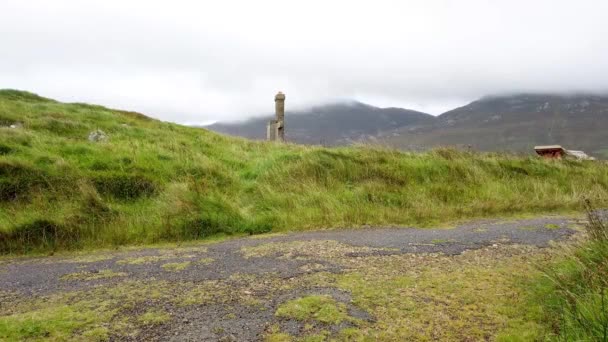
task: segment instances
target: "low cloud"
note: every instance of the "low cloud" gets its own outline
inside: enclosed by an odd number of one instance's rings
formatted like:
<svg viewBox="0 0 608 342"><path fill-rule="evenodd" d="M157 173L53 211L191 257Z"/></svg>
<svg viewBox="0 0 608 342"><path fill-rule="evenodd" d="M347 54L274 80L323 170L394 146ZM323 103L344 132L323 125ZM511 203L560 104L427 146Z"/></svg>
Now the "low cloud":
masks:
<svg viewBox="0 0 608 342"><path fill-rule="evenodd" d="M608 10L607 1L518 0L504 1L467 0L371 1L180 1L166 2L106 0L102 2L6 0L0 4L0 87L25 89L65 101L94 102L114 107L141 111L163 120L192 123L238 120L272 111L274 95L279 89L286 93L288 109L296 109L342 99L353 99L381 106L398 106L430 112L436 114L484 95L511 92L608 92L608 26L604 17Z"/></svg>

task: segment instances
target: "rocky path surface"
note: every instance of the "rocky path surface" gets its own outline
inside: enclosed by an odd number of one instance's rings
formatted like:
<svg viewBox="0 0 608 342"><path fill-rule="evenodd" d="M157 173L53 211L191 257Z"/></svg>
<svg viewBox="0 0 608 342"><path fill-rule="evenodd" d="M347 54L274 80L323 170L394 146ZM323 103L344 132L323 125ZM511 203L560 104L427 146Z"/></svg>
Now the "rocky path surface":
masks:
<svg viewBox="0 0 608 342"><path fill-rule="evenodd" d="M575 233L578 220L559 216L505 221L491 220L475 221L448 229L376 228L348 229L278 234L235 239L222 242L172 248L150 248L125 251L92 253L86 255L4 259L0 261L0 301L21 303L26 299L44 300L76 293L86 296L98 295L114 304L120 314L127 317L141 315L152 307L167 313L172 318L152 324L132 323L134 333L126 333L115 328L116 315L104 322L108 340L258 340L270 336L300 336L305 331L334 336L349 329L372 324L378 318L353 303L352 292L319 278L354 272L360 274L376 263L410 259L394 259L420 255L440 255L444 258L460 255L465 251L517 246L548 247L553 242L564 240ZM307 295L328 296L344 305L351 319L336 324L320 323L314 320L302 322L296 318L277 318L277 309L282 303ZM108 288L120 288L122 292L134 291L133 305L123 307L116 294L109 295ZM0 304L0 315L8 316L17 312ZM77 298L64 301L71 306ZM404 275L411 271L403 268Z"/></svg>

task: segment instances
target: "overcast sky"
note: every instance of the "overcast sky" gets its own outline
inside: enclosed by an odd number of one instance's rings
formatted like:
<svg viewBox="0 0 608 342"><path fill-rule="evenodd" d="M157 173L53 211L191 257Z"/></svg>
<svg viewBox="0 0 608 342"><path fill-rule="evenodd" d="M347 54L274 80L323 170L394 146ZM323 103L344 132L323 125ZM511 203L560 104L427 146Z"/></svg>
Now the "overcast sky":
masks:
<svg viewBox="0 0 608 342"><path fill-rule="evenodd" d="M353 99L381 106L399 106L437 114L487 94L527 91L565 92L572 91L606 92L608 86L608 0L372 0L368 1L314 0L173 1L86 0L0 0L0 88L24 89L63 101L91 102L123 109L137 110L161 119L183 123L204 123L217 120L232 120L272 112L274 95L279 89L286 93L288 110L345 99Z"/></svg>

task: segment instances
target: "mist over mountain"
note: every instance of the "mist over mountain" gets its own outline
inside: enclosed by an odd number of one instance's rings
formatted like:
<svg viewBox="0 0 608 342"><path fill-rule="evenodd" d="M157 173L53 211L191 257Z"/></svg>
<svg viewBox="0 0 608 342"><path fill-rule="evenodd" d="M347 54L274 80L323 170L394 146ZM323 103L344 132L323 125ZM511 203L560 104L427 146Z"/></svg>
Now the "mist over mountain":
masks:
<svg viewBox="0 0 608 342"><path fill-rule="evenodd" d="M580 94L563 95L557 94L523 94L486 96L469 104L446 112L436 117L420 112L398 108L380 108L358 102L335 104L315 107L307 111L290 112L286 114L287 138L293 142L309 144L344 145L362 141L380 143L408 150L422 150L438 146L455 146L484 151L498 151L531 152L534 145L551 144L560 144L569 149L579 149L601 158L608 158L608 95ZM270 115L266 117L251 119L243 122L226 124L219 123L206 127L218 132L255 139L265 139L267 121L271 119Z"/></svg>
<svg viewBox="0 0 608 342"><path fill-rule="evenodd" d="M421 149L444 145L469 146L473 149L485 151L514 151L531 152L533 145L558 144L570 149L580 149L599 157L608 158L608 96L587 94L560 95L552 94L518 94L499 96L486 96L465 106L441 114L432 124L415 128L403 127L384 134L383 141L393 146L408 149Z"/></svg>
<svg viewBox="0 0 608 342"><path fill-rule="evenodd" d="M310 109L301 111L286 111L286 137L289 141L306 144L341 145L346 145L354 142L367 140L377 136L383 132L405 127L421 127L432 123L437 119L433 116L425 113L399 108L379 108L359 102L351 102L347 103L337 103L314 107ZM235 123L218 123L205 127L212 130L226 134L245 137L253 139L266 139L266 123L273 118L275 114Z"/></svg>

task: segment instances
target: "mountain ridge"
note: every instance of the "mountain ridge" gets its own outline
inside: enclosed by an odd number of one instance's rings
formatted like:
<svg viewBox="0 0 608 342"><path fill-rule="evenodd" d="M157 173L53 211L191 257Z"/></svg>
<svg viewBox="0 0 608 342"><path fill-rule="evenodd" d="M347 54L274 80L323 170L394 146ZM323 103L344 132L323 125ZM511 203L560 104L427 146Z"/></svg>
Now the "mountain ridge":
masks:
<svg viewBox="0 0 608 342"><path fill-rule="evenodd" d="M423 150L440 146L464 147L484 151L532 152L533 145L560 144L568 148L583 150L597 157L608 158L608 138L605 133L608 128L608 95L587 93L558 94L554 93L521 93L487 95L467 104L445 112L437 116L400 108L381 108L358 102L354 103L315 107L307 111L288 112L286 117L287 133L291 141L308 144L346 145L358 142L379 143L406 150ZM220 123L205 127L223 133L257 139L265 139L266 123L270 116L254 119L255 127L251 121L227 125ZM308 122L302 120L308 114Z"/></svg>
<svg viewBox="0 0 608 342"><path fill-rule="evenodd" d="M287 139L296 143L334 145L343 145L359 141L364 141L385 131L401 127L428 124L436 118L429 114L412 110L392 107L382 108L360 102L354 101L315 106L305 110L291 111L286 112ZM239 123L217 123L204 127L221 133L255 139L265 139L266 131L266 124L274 115L267 115L262 117L253 118Z"/></svg>
<svg viewBox="0 0 608 342"><path fill-rule="evenodd" d="M593 94L517 94L485 97L441 114L433 124L415 130L399 128L386 133L383 142L394 147L409 149L424 149L439 146L466 146L477 150L494 151L531 152L534 145L559 144L569 148L584 150L598 157L608 158L608 138L605 133L608 128L608 96Z"/></svg>

